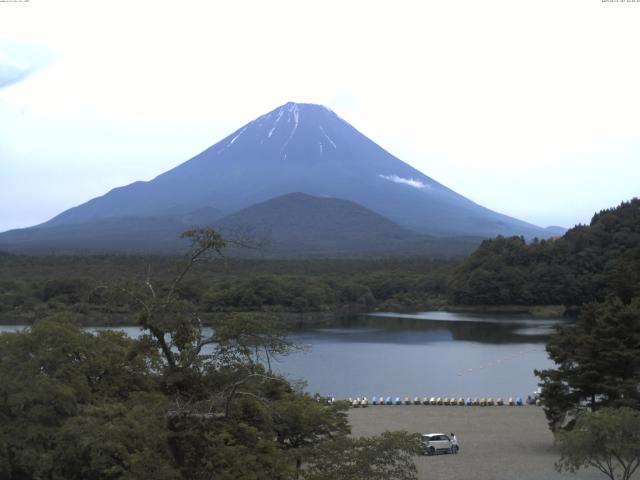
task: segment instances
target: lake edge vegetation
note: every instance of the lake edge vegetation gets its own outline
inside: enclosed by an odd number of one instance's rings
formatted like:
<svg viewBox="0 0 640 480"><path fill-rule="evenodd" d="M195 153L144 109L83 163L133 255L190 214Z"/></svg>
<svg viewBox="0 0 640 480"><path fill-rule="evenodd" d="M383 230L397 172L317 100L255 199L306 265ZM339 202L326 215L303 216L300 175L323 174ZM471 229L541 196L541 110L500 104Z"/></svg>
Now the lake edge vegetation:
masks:
<svg viewBox="0 0 640 480"><path fill-rule="evenodd" d="M328 319L377 309L413 309L418 305L472 308L561 304L577 317L574 324L560 327L546 346L557 367L540 372L544 410L562 454L558 469L607 466L611 478L631 476L640 456L640 439L628 436L632 449L622 450L613 429L600 440L610 447L598 451L581 442L579 429L602 421L611 426L640 410L640 200L635 199L594 215L590 226L577 226L558 239L526 242L519 237L488 239L464 262L388 260L346 264L298 263L270 263L266 272L249 263L232 273L223 265L188 281L171 259L154 266L150 259L138 259L133 265L146 267L135 275L113 281L118 272L131 272L130 258L102 257L97 263L110 268L96 268L96 259L36 257L0 254L0 282L1 316L35 324L29 331L1 335L0 373L5 385L2 423L12 424L13 437L4 428L0 440L0 473L13 472L11 478L75 478L52 459L61 452L41 447L56 434L56 446L65 445L69 465L93 465L81 478L139 478L135 472L158 467L157 478L203 478L215 468L222 478L234 471L244 472L242 478L260 478L259 472L271 472L270 478L329 478L337 464L347 473L360 463L370 467L367 477L380 478L397 468L407 478L415 478L415 466L410 459L418 440L405 433L389 434L391 439L350 439L342 404L328 405L274 376L265 360L289 348L280 325L270 323L273 316L299 319L321 313ZM141 325L147 333L135 342L112 332L91 336L69 321L93 322L102 318L119 318L121 323ZM215 232L191 231L195 246L219 252L226 244ZM376 448L394 448L400 463L382 465L362 460ZM132 416L138 400L165 423L138 425ZM129 445L122 434L133 429L151 435L157 443ZM102 438L91 438L91 432L117 423L106 458ZM150 369L128 386L116 385L118 377ZM214 325L218 336L208 339L202 336L204 324ZM51 462L39 462L47 472L30 470L34 458L49 458ZM94 390L108 398L106 406L91 401ZM83 275L66 275L59 267L65 264ZM84 345L87 335L105 342L101 345ZM217 344L214 355L202 355L204 346ZM65 340L49 345L52 330ZM106 282L95 282L97 270L107 274ZM101 352L109 363L100 363L92 352ZM30 277L37 268L43 270L42 278ZM347 444L355 456L336 454L344 451ZM69 430L54 422L61 416ZM41 336L37 343L28 335ZM42 343L49 350L37 351Z"/></svg>
<svg viewBox="0 0 640 480"><path fill-rule="evenodd" d="M144 334L134 340L117 331L85 332L64 313L38 322L24 331L0 334L0 475L17 480L50 479L155 479L255 478L319 480L333 478L336 468L350 478L386 479L390 473L402 480L415 480L417 471L412 457L419 453L419 437L403 432L388 432L379 437L351 439L346 413L350 405L308 395L271 371L269 356L286 354L291 347L283 333L266 319L236 315L217 324L211 333L204 331L197 308L180 294L179 285L189 272L212 251L219 257L227 242L211 229L185 232L195 245L170 283L156 283L149 272L142 283L120 291L139 305L137 322Z"/></svg>

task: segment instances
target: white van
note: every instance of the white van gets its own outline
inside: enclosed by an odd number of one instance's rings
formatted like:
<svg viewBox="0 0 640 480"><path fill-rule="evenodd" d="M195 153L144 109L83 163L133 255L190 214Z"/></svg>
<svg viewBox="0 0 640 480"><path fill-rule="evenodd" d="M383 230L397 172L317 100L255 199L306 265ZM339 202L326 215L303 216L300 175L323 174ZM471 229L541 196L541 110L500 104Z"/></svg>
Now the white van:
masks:
<svg viewBox="0 0 640 480"><path fill-rule="evenodd" d="M453 445L449 436L442 433L431 433L422 435L422 443L425 453L429 455L432 455L440 453L454 453L452 448L455 448L457 453L458 447Z"/></svg>

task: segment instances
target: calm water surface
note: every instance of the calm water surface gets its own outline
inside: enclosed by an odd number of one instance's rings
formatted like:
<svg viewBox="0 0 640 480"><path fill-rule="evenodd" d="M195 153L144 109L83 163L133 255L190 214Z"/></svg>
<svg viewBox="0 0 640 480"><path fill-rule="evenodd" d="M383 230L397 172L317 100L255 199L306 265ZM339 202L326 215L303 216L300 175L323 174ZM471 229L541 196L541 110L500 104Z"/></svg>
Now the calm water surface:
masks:
<svg viewBox="0 0 640 480"><path fill-rule="evenodd" d="M363 396L457 396L525 397L537 389L537 380L532 371L553 366L544 349L548 336L559 321L554 319L538 319L517 315L459 314L444 312L422 312L413 314L378 313L340 324L332 328L320 328L298 331L290 335L293 341L308 348L278 359L273 367L293 380L304 379L307 383L307 391L340 398ZM119 328L135 338L139 333L138 327ZM24 327L18 326L0 326L0 331L9 331Z"/></svg>

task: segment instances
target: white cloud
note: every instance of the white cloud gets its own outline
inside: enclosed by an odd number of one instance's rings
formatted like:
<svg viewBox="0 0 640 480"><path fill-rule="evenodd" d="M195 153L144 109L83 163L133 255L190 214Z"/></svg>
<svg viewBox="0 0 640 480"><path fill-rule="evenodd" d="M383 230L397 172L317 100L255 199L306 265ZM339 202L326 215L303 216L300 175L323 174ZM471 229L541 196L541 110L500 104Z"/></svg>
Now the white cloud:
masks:
<svg viewBox="0 0 640 480"><path fill-rule="evenodd" d="M397 175L384 175L380 174L379 177L392 182L397 183L404 184L415 188L422 189L429 187L421 181L416 179L410 178L404 178Z"/></svg>
<svg viewBox="0 0 640 480"><path fill-rule="evenodd" d="M25 79L37 70L43 67L52 59L51 53L45 46L4 40L0 40L0 88L8 86L21 81Z"/></svg>

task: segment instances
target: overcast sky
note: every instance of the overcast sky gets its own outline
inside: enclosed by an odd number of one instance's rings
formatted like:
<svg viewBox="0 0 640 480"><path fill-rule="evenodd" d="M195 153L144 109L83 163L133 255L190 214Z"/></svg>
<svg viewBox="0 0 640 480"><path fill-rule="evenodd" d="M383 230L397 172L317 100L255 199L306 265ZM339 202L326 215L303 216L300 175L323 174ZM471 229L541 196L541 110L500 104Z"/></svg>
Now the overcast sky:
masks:
<svg viewBox="0 0 640 480"><path fill-rule="evenodd" d="M387 150L431 177L483 206L543 226L588 223L593 213L640 194L640 3L611 3L600 0L474 0L401 2L349 1L178 1L164 2L31 0L27 2L0 2L0 231L40 223L64 210L136 180L148 180L190 158L245 123L287 101L323 103Z"/></svg>

